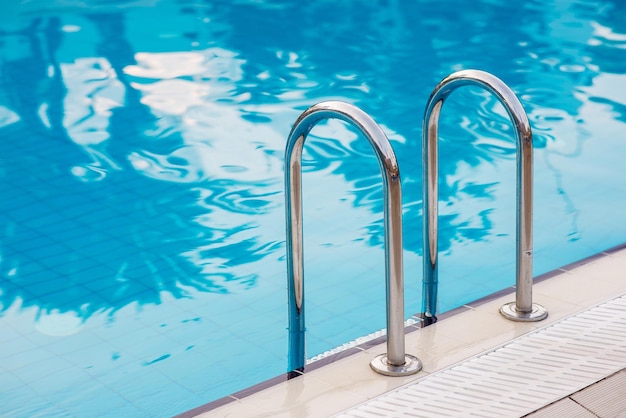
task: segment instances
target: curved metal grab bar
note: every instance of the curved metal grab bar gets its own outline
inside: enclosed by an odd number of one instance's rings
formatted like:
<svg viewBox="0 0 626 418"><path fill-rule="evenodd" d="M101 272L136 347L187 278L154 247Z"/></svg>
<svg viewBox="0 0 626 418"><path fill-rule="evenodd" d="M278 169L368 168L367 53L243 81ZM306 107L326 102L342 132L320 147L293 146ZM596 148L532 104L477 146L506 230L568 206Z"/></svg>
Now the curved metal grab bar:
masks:
<svg viewBox="0 0 626 418"><path fill-rule="evenodd" d="M494 94L504 106L513 123L517 142L516 147L516 166L517 170L516 191L517 208L516 213L516 302L503 305L500 310L501 314L507 318L516 321L538 321L547 317L547 310L541 306L532 303L532 186L533 154L532 133L526 113L517 97L508 86L496 77L486 72L477 70L464 70L452 74L442 80L433 91L427 104L423 123L422 144L424 178L426 182L423 188L423 200L426 210L423 217L424 267L423 289L424 305L423 317L426 324L436 322L437 285L438 275L437 257L438 247L438 123L441 109L446 98L456 89L465 85L473 85L482 87Z"/></svg>
<svg viewBox="0 0 626 418"><path fill-rule="evenodd" d="M328 101L314 105L302 113L293 126L288 138L285 151L285 186L287 239L286 240L289 305L289 371L303 370L305 362L305 342L303 259L303 226L301 180L301 169L302 151L306 137L313 127L323 119L334 118L352 123L367 137L377 156L383 177L386 291L387 303L387 354L380 355L371 361L371 366L376 372L390 376L400 376L416 373L422 368L421 363L417 358L405 354L404 335L404 295L402 251L402 228L401 185L399 168L391 144L382 130L369 115L360 109L347 103L336 101Z"/></svg>

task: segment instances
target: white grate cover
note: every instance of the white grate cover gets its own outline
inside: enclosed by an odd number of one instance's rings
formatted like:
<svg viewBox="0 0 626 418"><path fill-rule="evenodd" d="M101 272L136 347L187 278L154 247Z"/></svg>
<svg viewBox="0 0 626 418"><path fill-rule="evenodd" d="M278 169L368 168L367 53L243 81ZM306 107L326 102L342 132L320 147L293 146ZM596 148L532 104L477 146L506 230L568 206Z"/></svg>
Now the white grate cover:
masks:
<svg viewBox="0 0 626 418"><path fill-rule="evenodd" d="M376 398L342 413L337 417L394 417L398 416L421 417L469 416L490 417L519 417L565 397L626 367L626 294L622 296L519 338L489 352L427 376L415 382Z"/></svg>

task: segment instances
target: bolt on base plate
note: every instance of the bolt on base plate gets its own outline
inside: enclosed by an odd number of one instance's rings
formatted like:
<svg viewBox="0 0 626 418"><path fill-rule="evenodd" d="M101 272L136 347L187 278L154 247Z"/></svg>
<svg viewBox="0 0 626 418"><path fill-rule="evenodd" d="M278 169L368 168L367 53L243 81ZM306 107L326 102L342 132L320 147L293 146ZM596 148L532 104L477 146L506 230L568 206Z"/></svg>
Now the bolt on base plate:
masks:
<svg viewBox="0 0 626 418"><path fill-rule="evenodd" d="M513 321L522 322L533 322L540 321L544 319L548 316L548 311L542 306L538 304L532 304L532 308L531 312L522 312L517 310L515 302L511 302L502 306L499 311L505 318Z"/></svg>
<svg viewBox="0 0 626 418"><path fill-rule="evenodd" d="M405 363L399 366L395 366L390 364L387 359L387 354L382 354L375 357L370 363L370 367L376 372L383 375L395 377L398 376L406 376L414 374L418 372L422 369L422 363L417 357L407 354L405 356Z"/></svg>

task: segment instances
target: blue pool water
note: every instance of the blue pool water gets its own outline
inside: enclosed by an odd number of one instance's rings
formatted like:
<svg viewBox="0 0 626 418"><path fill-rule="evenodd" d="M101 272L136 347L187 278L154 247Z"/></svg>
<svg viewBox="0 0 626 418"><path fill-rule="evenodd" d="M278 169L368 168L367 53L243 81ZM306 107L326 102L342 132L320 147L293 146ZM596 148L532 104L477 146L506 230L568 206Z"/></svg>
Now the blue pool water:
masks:
<svg viewBox="0 0 626 418"><path fill-rule="evenodd" d="M429 94L441 78L459 69L476 68L495 73L516 92L528 113L535 135L535 276L626 241L626 36L626 6L618 0L497 1L339 1L35 0L28 2L7 0L0 8L0 416L172 416L286 372L287 359L287 306L282 162L284 144L292 123L310 104L329 99L345 100L363 108L385 129L397 154L403 178L406 300L407 315L421 310L421 118ZM330 121L314 128L305 148L304 197L308 356L314 355L385 327L381 189L378 166L367 142L342 122ZM440 310L445 311L514 284L514 145L511 124L493 95L468 87L453 94L444 107L441 120L440 251Z"/></svg>

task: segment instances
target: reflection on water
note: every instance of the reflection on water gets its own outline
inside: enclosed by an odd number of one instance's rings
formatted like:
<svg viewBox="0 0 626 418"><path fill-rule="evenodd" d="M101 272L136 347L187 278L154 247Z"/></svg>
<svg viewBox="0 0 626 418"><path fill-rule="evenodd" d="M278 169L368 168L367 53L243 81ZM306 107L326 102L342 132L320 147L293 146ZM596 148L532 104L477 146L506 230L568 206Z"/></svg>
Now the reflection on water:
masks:
<svg viewBox="0 0 626 418"><path fill-rule="evenodd" d="M492 72L513 87L528 112L535 135L536 275L624 241L624 201L616 198L626 187L620 173L626 106L626 9L619 1L527 1L523 5L489 1L474 2L392 1L352 2L129 0L3 2L0 14L0 319L31 318L38 335L74 342L91 332L107 344L122 329L152 342L152 351L138 342L113 346L80 364L122 386L131 368L141 383L128 390L139 406L157 370L170 380L196 381L196 387L162 410L172 415L284 372L283 342L286 321L284 264L283 147L289 128L303 109L321 100L340 99L359 105L384 127L398 156L404 183L407 312L419 312L421 237L421 115L428 96L440 78L458 69L477 68ZM315 127L304 151L305 234L310 315L308 349L311 355L383 327L382 191L379 172L369 144L342 122L330 121ZM514 178L515 143L509 118L496 99L481 89L459 89L445 104L440 123L440 193L441 307L448 309L513 284ZM267 367L251 378L239 369L208 360L207 352L235 356L234 364L268 353ZM77 379L86 388L95 383L68 372L67 392ZM52 406L43 401L32 405L34 415ZM249 317L257 318L258 329L249 329ZM368 292L354 292L355 281Z"/></svg>
<svg viewBox="0 0 626 418"><path fill-rule="evenodd" d="M3 261L4 280L2 302L5 310L19 297L23 307L34 305L45 311L56 309L76 312L85 318L98 310L117 309L131 302L158 303L163 290L182 298L185 285L205 291L224 292L239 282L252 286L257 276L237 277L223 260L236 258L238 263L247 263L264 254L269 243L260 243L244 234L250 221L212 223L206 219L218 210L249 216L267 212L277 192L275 178L280 162L251 145L244 149L232 146L230 134L250 138L252 122L240 121L235 110L217 103L241 77L241 67L232 54L215 48L193 53L136 54L125 38L123 18L120 13L91 16L86 21L99 36L92 46L101 56L76 58L59 64L56 53L68 36L80 33L88 28L63 25L59 18L34 19L22 30L4 35L24 49L9 57L14 49L5 44L8 53L3 63L4 107L10 110L3 147L6 160L3 169L4 222ZM211 270L205 268L215 258L220 258L219 268ZM208 82L187 81L179 77L195 77ZM182 182L192 187L175 187Z"/></svg>

